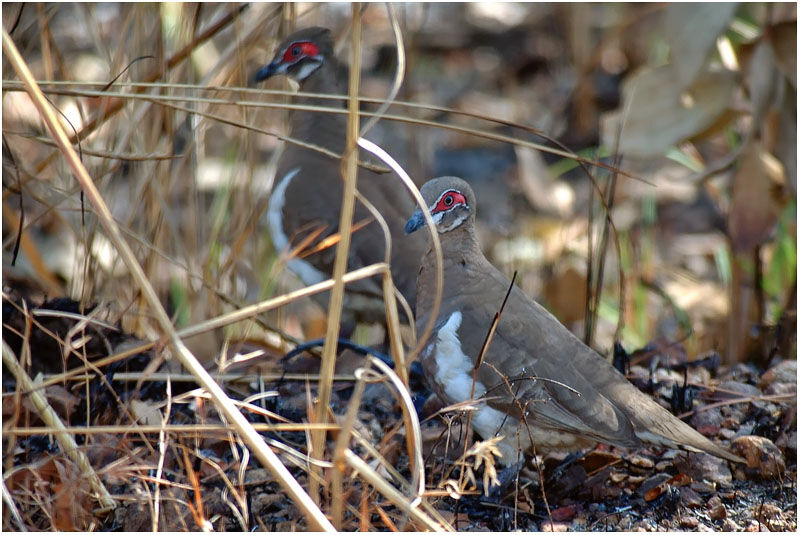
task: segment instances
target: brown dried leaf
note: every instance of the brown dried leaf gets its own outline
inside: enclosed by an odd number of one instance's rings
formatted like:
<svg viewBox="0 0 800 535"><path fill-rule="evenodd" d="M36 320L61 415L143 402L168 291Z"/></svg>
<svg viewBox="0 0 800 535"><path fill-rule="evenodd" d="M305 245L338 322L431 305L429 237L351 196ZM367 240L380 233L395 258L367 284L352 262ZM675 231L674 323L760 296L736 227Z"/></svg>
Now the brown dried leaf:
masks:
<svg viewBox="0 0 800 535"><path fill-rule="evenodd" d="M748 86L753 113L753 121L756 128L760 126L765 117L766 112L776 99L776 91L780 77L776 64L776 59L770 44L764 39L758 43L750 61Z"/></svg>
<svg viewBox="0 0 800 535"><path fill-rule="evenodd" d="M797 87L797 21L790 21L777 24L769 28L769 41L774 51L776 64L781 71L791 82L793 87Z"/></svg>
<svg viewBox="0 0 800 535"><path fill-rule="evenodd" d="M664 35L670 46L670 67L677 87L682 89L690 86L698 76L715 45L717 37L727 28L738 7L736 3L715 2L699 4L691 3L670 3L665 12Z"/></svg>
<svg viewBox="0 0 800 535"><path fill-rule="evenodd" d="M734 179L728 229L734 250L738 252L747 251L764 242L768 237L779 216L780 210L780 190L785 183L785 174L782 164L764 149L761 143L753 141L742 153Z"/></svg>
<svg viewBox="0 0 800 535"><path fill-rule="evenodd" d="M669 65L643 69L628 78L623 86L623 102L618 110L604 116L602 128L603 143L607 146L612 146L619 121L623 121L619 150L626 156L649 157L663 154L669 147L702 132L714 123L727 108L736 84L735 75L728 71L705 72L699 76L688 90L682 89Z"/></svg>

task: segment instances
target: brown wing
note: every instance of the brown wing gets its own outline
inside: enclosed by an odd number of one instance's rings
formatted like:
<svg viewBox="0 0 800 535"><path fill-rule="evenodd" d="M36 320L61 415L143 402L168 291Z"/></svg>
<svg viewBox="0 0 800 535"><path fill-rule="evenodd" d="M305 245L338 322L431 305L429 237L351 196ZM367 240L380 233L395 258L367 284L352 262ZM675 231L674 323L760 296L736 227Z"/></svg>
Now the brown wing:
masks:
<svg viewBox="0 0 800 535"><path fill-rule="evenodd" d="M640 445L628 416L602 393L615 380L625 381L624 377L612 378L596 372L609 365L600 356L585 346L543 308L525 296L518 288L514 288L496 330L478 375L479 380L488 388L487 396L499 396L500 400L489 402L491 406L518 417L524 412L532 425L590 437L603 442L628 447ZM501 304L509 281L493 268L482 284L463 289L461 305L464 320L459 331L463 347L480 348L495 313ZM480 291L481 299L469 298L471 291Z"/></svg>

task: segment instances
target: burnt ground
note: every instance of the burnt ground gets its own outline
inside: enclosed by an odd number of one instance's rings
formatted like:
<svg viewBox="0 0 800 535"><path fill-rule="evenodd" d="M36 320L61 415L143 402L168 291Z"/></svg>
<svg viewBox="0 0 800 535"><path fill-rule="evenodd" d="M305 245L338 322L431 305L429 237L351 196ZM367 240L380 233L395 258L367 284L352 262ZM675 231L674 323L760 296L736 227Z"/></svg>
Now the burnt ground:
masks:
<svg viewBox="0 0 800 535"><path fill-rule="evenodd" d="M502 491L480 494L484 468L470 469L478 486L465 477L458 486L461 466L455 459L462 451L463 415L452 411L429 416L440 408L435 400L421 401L426 393L419 380L411 383L421 412L428 498L438 512L457 529L469 531L546 530L612 531L743 530L795 531L797 495L796 432L796 361L781 361L764 371L749 363L721 369L713 356L688 369L665 358L654 359L660 352L653 348L634 356L629 376L635 384L681 415L698 430L748 459L748 465L736 466L712 456L650 447L631 452L602 447L577 455L531 459ZM307 529L306 522L267 470L247 458L244 448L224 432L167 432L162 457L157 434L136 432L128 419L132 413L148 424L166 412L167 386L164 381L145 381L138 390L115 378L115 373L142 371L154 356L148 351L104 369L104 378L64 381L46 388L47 397L68 426L119 425L117 430L75 436L119 507L99 514L95 496L73 463L48 435L13 434L11 430L41 424L24 395L18 397L14 381L4 369L4 450L14 452L6 458L6 484L26 529L151 530L155 501L160 502L159 530L196 530L209 521L215 530L251 530L286 531ZM384 384L367 386L354 430L377 449L406 479L409 475L400 406ZM342 529L421 529L379 493L355 477L346 479L345 501L348 505ZM263 383L265 415L245 410L252 423L308 421L307 399L315 391L313 384L279 377ZM192 383L170 384L170 424L212 424L220 421L212 406L194 393ZM52 333L63 340L75 333L75 319L43 317L29 338L30 355L48 373L54 372L44 358L52 349ZM122 333L95 327L84 347L89 359L103 353L106 342L115 346L136 342ZM3 338L18 354L23 315L7 301ZM306 452L306 432L264 433L266 439ZM343 415L353 391L352 383L336 381L332 402L333 415ZM230 396L241 400L257 392L255 384L226 383ZM302 355L283 366L293 374L314 368L315 359ZM307 485L307 474L279 449L275 449L300 483ZM77 303L62 299L39 307L65 311ZM5 507L4 529L20 528ZM370 454L354 440L350 447L364 459ZM447 433L452 439L446 456L443 452ZM323 489L323 510L329 505Z"/></svg>

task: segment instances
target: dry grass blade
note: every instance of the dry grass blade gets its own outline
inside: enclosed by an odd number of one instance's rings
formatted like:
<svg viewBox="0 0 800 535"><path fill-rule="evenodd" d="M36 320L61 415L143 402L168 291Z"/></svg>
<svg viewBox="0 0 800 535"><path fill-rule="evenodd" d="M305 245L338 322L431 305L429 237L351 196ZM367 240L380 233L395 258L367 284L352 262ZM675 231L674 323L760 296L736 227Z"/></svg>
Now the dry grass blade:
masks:
<svg viewBox="0 0 800 535"><path fill-rule="evenodd" d="M340 107L327 106L249 101L245 100L235 101L228 99L164 95L148 95L81 90L53 89L47 93L74 96L112 96L130 100L144 100L241 128L268 135L295 145L339 158L342 155L335 155L326 149L290 137L265 130L256 126L233 121L220 115L205 112L171 103L177 101L192 103L261 108L274 108L340 114L348 113ZM627 178L653 185L649 182L629 172L603 162L578 155L565 148L556 148L511 136L486 130L401 115L382 113L379 118L389 121L443 129L537 150L573 160L582 164L600 168L616 173ZM439 106L399 101L394 101L393 104L435 112L466 116L502 125L521 129L532 134L549 138L541 132L523 124L500 120L487 116ZM333 98L346 98L341 95L318 93L269 91L269 93L328 99ZM387 170L364 162L359 162L360 166L381 173ZM4 82L4 89L11 90L19 87L14 81ZM360 111L361 116L373 118L378 116L376 112ZM383 100L359 98L360 102L383 102ZM150 84L159 87L170 87L172 84ZM190 88L194 86L181 84L180 88ZM218 90L231 91L231 87L225 87ZM240 91L250 91L245 88L236 88ZM203 86L197 89L210 89Z"/></svg>
<svg viewBox="0 0 800 535"><path fill-rule="evenodd" d="M304 297L328 290L333 286L333 278L319 283L251 305L177 331L177 336L183 339L195 336L245 320L295 301ZM137 353L151 349L156 345L156 341L142 343L110 356L97 360L94 364L98 369L129 357ZM384 272L389 267L384 263L375 263L350 272L344 275L343 280L347 283L370 277ZM74 376L90 371L90 367L82 366L49 379L36 387L41 388L55 384Z"/></svg>
<svg viewBox="0 0 800 535"><path fill-rule="evenodd" d="M79 466L83 477L87 478L91 487L98 495L98 500L104 508L110 509L118 505L103 484L94 470L85 454L79 447L72 436L66 431L63 423L41 392L33 391L34 386L33 382L20 364L18 360L4 340L2 340L2 360L4 365L12 374L23 389L31 391L30 399L44 422L55 430L55 436L63 452Z"/></svg>
<svg viewBox="0 0 800 535"><path fill-rule="evenodd" d="M347 463L358 472L371 485L379 491L397 507L407 513L415 520L421 523L428 529L438 532L451 531L454 529L442 520L437 521L417 507L410 504L407 498L387 482L364 461L349 449L344 451L344 457Z"/></svg>
<svg viewBox="0 0 800 535"><path fill-rule="evenodd" d="M407 361L413 360L422 348L433 330L441 301L443 286L443 263L442 250L437 231L429 210L417 187L402 167L387 153L377 145L368 140L361 138L358 143L361 147L379 157L392 168L403 181L406 187L413 197L415 202L420 208L425 216L426 226L429 231L434 252L436 264L435 292L433 306L430 319L421 336L417 336L417 344L407 357Z"/></svg>
<svg viewBox="0 0 800 535"><path fill-rule="evenodd" d="M2 30L3 49L14 69L25 84L33 102L66 159L76 178L80 183L88 199L94 206L102 226L141 290L143 295L175 351L177 357L185 367L195 374L202 385L209 391L220 410L229 418L262 463L268 467L306 516L308 522L316 528L333 531L333 527L278 458L266 445L263 440L236 408L225 393L191 353L177 334L157 295L147 279L133 252L125 241L106 204L88 173L75 152L54 111L43 95L11 37Z"/></svg>
<svg viewBox="0 0 800 535"><path fill-rule="evenodd" d="M66 433L76 435L107 434L121 434L133 432L153 434L163 432L173 434L181 434L201 436L218 432L223 436L230 431L230 426L219 424L188 424L152 425L138 424L134 427L127 425L94 425L90 427L18 427L5 430L8 435L38 435L51 434L62 430ZM294 432L318 429L329 431L338 430L339 425L331 423L326 424L304 423L260 424L255 422L252 427L261 432Z"/></svg>
<svg viewBox="0 0 800 535"><path fill-rule="evenodd" d="M318 400L315 412L315 422L327 421L332 387L344 292L344 284L343 277L347 269L355 203L356 179L358 156L357 144L359 120L358 107L358 95L360 80L361 53L359 4L353 3L352 8L352 18L353 22L352 37L353 42L349 83L349 95L345 158L342 163L342 174L344 185L339 225L341 239L337 245L332 276L334 282L330 296L327 326L323 348L318 393ZM325 451L325 432L316 431L311 433L312 439L312 449L318 459L323 459ZM319 504L319 488L312 478L309 487L309 494Z"/></svg>
<svg viewBox="0 0 800 535"><path fill-rule="evenodd" d="M16 524L20 532L27 532L28 530L12 497L4 481L2 483L2 497L4 502Z"/></svg>

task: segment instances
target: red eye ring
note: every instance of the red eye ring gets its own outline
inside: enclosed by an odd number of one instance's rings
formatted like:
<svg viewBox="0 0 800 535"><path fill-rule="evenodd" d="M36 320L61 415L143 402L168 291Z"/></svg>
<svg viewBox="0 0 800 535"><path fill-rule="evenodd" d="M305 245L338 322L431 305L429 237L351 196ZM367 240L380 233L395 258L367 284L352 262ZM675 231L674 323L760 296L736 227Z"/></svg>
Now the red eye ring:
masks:
<svg viewBox="0 0 800 535"><path fill-rule="evenodd" d="M441 195L434 208L431 212L435 213L442 212L451 210L457 206L461 205L463 206L467 206L467 202L465 196L457 190L448 190Z"/></svg>
<svg viewBox="0 0 800 535"><path fill-rule="evenodd" d="M319 49L317 45L309 41L299 41L293 43L286 48L282 58L282 62L287 63L295 63L304 58L305 57L314 57L319 55Z"/></svg>

